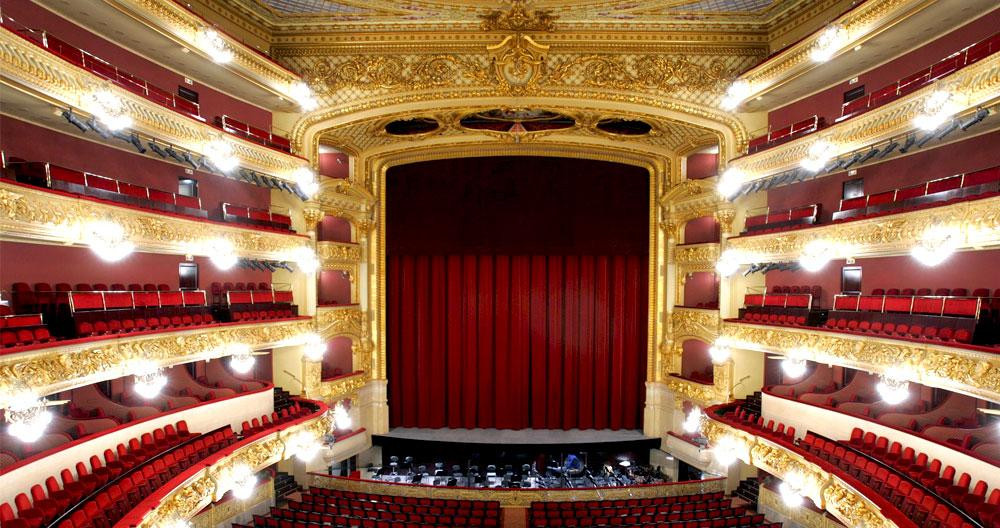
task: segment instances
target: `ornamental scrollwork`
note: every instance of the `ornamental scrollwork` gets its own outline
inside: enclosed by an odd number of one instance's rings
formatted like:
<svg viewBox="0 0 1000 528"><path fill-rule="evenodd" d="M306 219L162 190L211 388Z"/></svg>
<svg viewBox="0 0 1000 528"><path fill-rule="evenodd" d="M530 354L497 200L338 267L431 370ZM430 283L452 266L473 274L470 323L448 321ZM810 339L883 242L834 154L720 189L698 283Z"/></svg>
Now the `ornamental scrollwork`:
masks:
<svg viewBox="0 0 1000 528"><path fill-rule="evenodd" d="M480 29L484 31L533 32L551 32L555 30L555 21L558 17L553 15L550 10L528 10L525 0L511 0L511 6L507 11L495 10L480 16L481 20Z"/></svg>
<svg viewBox="0 0 1000 528"><path fill-rule="evenodd" d="M325 268L346 264L353 265L361 262L361 245L350 243L326 242L319 242L316 244L317 256L321 260L321 265Z"/></svg>
<svg viewBox="0 0 1000 528"><path fill-rule="evenodd" d="M325 339L340 336L347 336L360 339L368 337L368 321L364 312L356 306L344 306L346 307L326 308L321 307L318 311L316 318L316 325L319 333Z"/></svg>

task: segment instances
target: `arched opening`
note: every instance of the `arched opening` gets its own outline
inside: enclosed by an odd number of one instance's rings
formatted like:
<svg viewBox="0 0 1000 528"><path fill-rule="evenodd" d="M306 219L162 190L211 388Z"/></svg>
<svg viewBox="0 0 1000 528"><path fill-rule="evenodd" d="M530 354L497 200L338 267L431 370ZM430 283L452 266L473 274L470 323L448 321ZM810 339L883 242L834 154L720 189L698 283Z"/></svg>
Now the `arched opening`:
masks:
<svg viewBox="0 0 1000 528"><path fill-rule="evenodd" d="M319 175L331 178L340 179L348 179L350 174L350 165L348 155L334 148L320 143L318 153L319 171Z"/></svg>
<svg viewBox="0 0 1000 528"><path fill-rule="evenodd" d="M353 346L353 341L351 337L345 336L338 336L328 340L326 352L323 358L321 375L324 380L352 373L354 371L352 350Z"/></svg>
<svg viewBox="0 0 1000 528"><path fill-rule="evenodd" d="M710 344L699 339L690 339L683 342L682 346L681 369L681 377L702 384L714 384L714 367L709 352Z"/></svg>
<svg viewBox="0 0 1000 528"><path fill-rule="evenodd" d="M341 305L352 304L351 289L351 282L348 273L340 270L322 270L318 275L318 281L317 294L320 306Z"/></svg>
<svg viewBox="0 0 1000 528"><path fill-rule="evenodd" d="M687 275L684 285L683 301L680 306L695 308L700 308L717 309L719 305L719 277L713 272L694 272Z"/></svg>
<svg viewBox="0 0 1000 528"><path fill-rule="evenodd" d="M686 173L687 180L697 180L704 179L716 176L718 172L719 156L719 149L717 145L694 152L690 154L685 158Z"/></svg>

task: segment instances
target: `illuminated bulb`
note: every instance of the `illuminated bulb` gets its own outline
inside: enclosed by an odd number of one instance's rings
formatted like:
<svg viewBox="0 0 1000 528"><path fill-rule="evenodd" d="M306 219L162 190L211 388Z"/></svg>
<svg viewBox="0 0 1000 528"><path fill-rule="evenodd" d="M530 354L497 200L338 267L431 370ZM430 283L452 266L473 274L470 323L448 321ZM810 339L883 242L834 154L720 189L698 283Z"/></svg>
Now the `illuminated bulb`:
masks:
<svg viewBox="0 0 1000 528"><path fill-rule="evenodd" d="M230 62L234 56L220 33L213 29L209 28L205 28L199 34L198 39L201 47L210 57L215 63L224 64Z"/></svg>
<svg viewBox="0 0 1000 528"><path fill-rule="evenodd" d="M224 173L228 173L238 167L239 163L239 159L235 156L232 144L224 139L220 137L211 140L204 146L204 154L212 164L220 171Z"/></svg>
<svg viewBox="0 0 1000 528"><path fill-rule="evenodd" d="M823 168L832 158L836 156L836 146L832 143L823 139L815 141L809 148L806 157L801 162L801 166L805 169L811 172L817 172Z"/></svg>
<svg viewBox="0 0 1000 528"><path fill-rule="evenodd" d="M730 359L732 354L728 342L720 338L715 341L709 349L709 354L713 363L718 365L724 363Z"/></svg>
<svg viewBox="0 0 1000 528"><path fill-rule="evenodd" d="M306 336L304 342L304 349L303 353L307 360L312 361L321 361L326 351L327 345L317 333L311 333Z"/></svg>
<svg viewBox="0 0 1000 528"><path fill-rule="evenodd" d="M924 101L922 113L914 119L914 125L926 131L934 131L952 117L959 109L958 105L952 92L945 89L937 89L928 96Z"/></svg>
<svg viewBox="0 0 1000 528"><path fill-rule="evenodd" d="M124 259L134 251L135 247L133 243L127 239L124 228L119 224L106 220L99 220L88 223L83 230L84 241L97 256L103 260L110 262L115 262Z"/></svg>
<svg viewBox="0 0 1000 528"><path fill-rule="evenodd" d="M721 277L726 277L736 272L742 264L741 254L733 249L727 249L721 254L719 259L716 264L716 270Z"/></svg>
<svg viewBox="0 0 1000 528"><path fill-rule="evenodd" d="M294 261L302 272L307 273L313 273L319 268L319 261L314 251L308 247L303 246L293 250L292 258L288 260Z"/></svg>
<svg viewBox="0 0 1000 528"><path fill-rule="evenodd" d="M834 24L827 27L819 36L813 48L810 52L810 57L816 62L825 62L832 58L835 53L845 45L848 39L848 34L846 29L842 25Z"/></svg>
<svg viewBox="0 0 1000 528"><path fill-rule="evenodd" d="M290 97L297 102L301 108L303 110L307 112L313 110L318 107L318 103L312 91L306 83L300 81L292 84L290 90Z"/></svg>
<svg viewBox="0 0 1000 528"><path fill-rule="evenodd" d="M687 433L694 434L700 432L702 424L702 413L699 407L694 407L688 414L682 425L683 430Z"/></svg>
<svg viewBox="0 0 1000 528"><path fill-rule="evenodd" d="M745 177L745 172L736 167L729 167L723 172L718 181L717 186L717 192L723 197L728 198L737 193L743 184Z"/></svg>
<svg viewBox="0 0 1000 528"><path fill-rule="evenodd" d="M229 240L222 238L217 238L208 244L208 252L211 262L220 270L224 271L233 267L238 261L238 257L232 244Z"/></svg>
<svg viewBox="0 0 1000 528"><path fill-rule="evenodd" d="M133 123L133 119L129 116L123 100L111 91L107 89L99 89L91 93L92 104L90 110L98 120L112 132L117 131L131 127Z"/></svg>
<svg viewBox="0 0 1000 528"><path fill-rule="evenodd" d="M134 389L137 394L145 399L152 399L159 395L161 391L167 384L167 379L161 368L150 362L142 362L136 364L134 368L135 372L134 377Z"/></svg>
<svg viewBox="0 0 1000 528"><path fill-rule="evenodd" d="M791 508L796 508L802 505L804 500L803 496L796 491L788 482L782 482L779 486L779 493L785 505Z"/></svg>
<svg viewBox="0 0 1000 528"><path fill-rule="evenodd" d="M926 229L917 243L911 250L911 255L925 266L935 266L940 264L950 257L958 248L960 234L957 228L939 225L935 225Z"/></svg>
<svg viewBox="0 0 1000 528"><path fill-rule="evenodd" d="M819 272L833 258L835 251L833 244L823 239L810 241L804 248L798 260L803 269L810 272Z"/></svg>
<svg viewBox="0 0 1000 528"><path fill-rule="evenodd" d="M738 458L737 453L737 446L736 441L732 438L727 436L720 439L716 446L712 449L716 462L723 467L728 467L734 463Z"/></svg>
<svg viewBox="0 0 1000 528"><path fill-rule="evenodd" d="M25 390L15 394L5 410L6 420L8 424L7 429L8 434L25 443L30 443L39 439L44 433L47 426L52 420L52 415L47 409L45 400L37 397L33 392Z"/></svg>
<svg viewBox="0 0 1000 528"><path fill-rule="evenodd" d="M315 173L310 169L306 167L299 167L294 171L292 175L296 183L300 189L306 196L311 197L319 190L319 183L317 182Z"/></svg>
<svg viewBox="0 0 1000 528"><path fill-rule="evenodd" d="M322 446L313 434L304 431L299 433L293 438L291 442L296 458L302 461L307 462L315 458Z"/></svg>
<svg viewBox="0 0 1000 528"><path fill-rule="evenodd" d="M245 345L234 345L232 348L233 352L230 357L230 366L236 373L243 374L249 373L252 369L255 363L255 359L249 346Z"/></svg>
<svg viewBox="0 0 1000 528"><path fill-rule="evenodd" d="M883 401L890 405L896 405L908 399L909 395L909 384L905 371L893 368L888 370L886 373L880 376L880 381L876 384L876 389Z"/></svg>
<svg viewBox="0 0 1000 528"><path fill-rule="evenodd" d="M248 466L239 466L233 469L232 478L232 490L234 497L241 500L245 500L251 497L257 484L257 476Z"/></svg>
<svg viewBox="0 0 1000 528"><path fill-rule="evenodd" d="M781 365L783 372L789 377L795 379L799 378L805 374L807 367L806 361L803 359L797 359L795 358L787 357L782 360Z"/></svg>
<svg viewBox="0 0 1000 528"><path fill-rule="evenodd" d="M750 94L751 90L749 82L743 79L737 79L728 87L725 95L721 102L721 108L727 111L731 111L737 108L741 102L747 98Z"/></svg>
<svg viewBox="0 0 1000 528"><path fill-rule="evenodd" d="M334 419L334 423L337 430L349 430L352 426L352 420L349 413L343 403L338 401L333 410Z"/></svg>

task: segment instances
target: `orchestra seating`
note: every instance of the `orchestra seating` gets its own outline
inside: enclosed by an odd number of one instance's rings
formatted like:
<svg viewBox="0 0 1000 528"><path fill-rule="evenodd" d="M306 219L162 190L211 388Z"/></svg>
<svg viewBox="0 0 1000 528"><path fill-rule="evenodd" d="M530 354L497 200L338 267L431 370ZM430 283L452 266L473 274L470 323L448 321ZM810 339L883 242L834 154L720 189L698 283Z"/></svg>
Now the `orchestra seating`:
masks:
<svg viewBox="0 0 1000 528"><path fill-rule="evenodd" d="M907 211L949 204L967 200L984 198L1000 195L1000 167L994 167L983 170L954 175L906 187L844 200L840 201L839 211L833 213L833 222L870 218Z"/></svg>
<svg viewBox="0 0 1000 528"><path fill-rule="evenodd" d="M812 226L818 222L822 204L810 204L789 209L774 211L769 210L764 214L748 216L745 221L745 230L740 234L763 234L789 230Z"/></svg>
<svg viewBox="0 0 1000 528"><path fill-rule="evenodd" d="M0 18L0 26L14 33L57 56L118 86L165 107L207 124L201 113L201 109L198 103L160 88L137 76L118 68L111 62L101 59L86 51L70 45L45 31L30 29L21 25L8 16ZM291 144L288 139L244 124L224 115L215 119L214 125L221 130L281 151L291 153Z"/></svg>
<svg viewBox="0 0 1000 528"><path fill-rule="evenodd" d="M916 526L924 524L946 528L972 528L978 525L989 525L998 511L999 491L984 502L981 485L969 491L972 476L953 482L954 474L941 473L940 462L927 464L926 455L903 461L901 456L889 464L859 449L847 442L836 442L810 432L796 442L793 430L790 434L784 424L768 420L766 424L762 417L742 409L738 402L711 407L708 411L713 418L743 430L762 436L795 452L846 482L875 503L892 520L899 526ZM936 490L947 490L946 494L939 494Z"/></svg>
<svg viewBox="0 0 1000 528"><path fill-rule="evenodd" d="M1000 32L954 53L932 65L861 97L842 104L841 115L834 121L837 123L880 107L981 60L1000 50ZM824 128L828 124L823 116L813 115L790 125L783 126L764 135L752 138L748 143L747 154L753 154L813 133Z"/></svg>
<svg viewBox="0 0 1000 528"><path fill-rule="evenodd" d="M201 435L189 432L185 422L181 421L119 444L115 450L108 449L61 471L58 481L54 475L47 478L44 487L37 485L15 497L16 517L9 503L0 504L0 515L6 528L37 528L45 524L62 528L109 528L149 493L185 469L235 442L237 438L228 426Z"/></svg>
<svg viewBox="0 0 1000 528"><path fill-rule="evenodd" d="M71 169L45 162L27 162L12 158L5 161L3 177L28 185L109 201L139 208L198 218L239 224L257 229L264 229L285 232L292 232L290 216L260 209L226 203L222 204L221 211L212 215L203 207L200 198L146 187L79 170Z"/></svg>
<svg viewBox="0 0 1000 528"><path fill-rule="evenodd" d="M767 523L763 515L749 510L744 506L734 507L731 499L724 496L723 491L693 495L637 499L563 502L533 502L529 510L529 526L533 528L603 526L656 526L682 528L767 527L777 528L781 523Z"/></svg>

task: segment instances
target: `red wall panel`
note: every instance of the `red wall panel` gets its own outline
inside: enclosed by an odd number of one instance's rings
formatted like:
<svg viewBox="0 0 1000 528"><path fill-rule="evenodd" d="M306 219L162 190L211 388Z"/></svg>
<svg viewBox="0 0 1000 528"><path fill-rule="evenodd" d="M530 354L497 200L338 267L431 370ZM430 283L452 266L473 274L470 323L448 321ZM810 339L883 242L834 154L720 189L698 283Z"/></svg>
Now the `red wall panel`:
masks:
<svg viewBox="0 0 1000 528"><path fill-rule="evenodd" d="M335 337L328 342L326 352L323 358L322 367L322 379L328 379L337 376L353 372L352 341L350 337Z"/></svg>
<svg viewBox="0 0 1000 528"><path fill-rule="evenodd" d="M713 365L708 351L711 345L703 341L695 339L685 341L682 345L682 354L681 363L682 369L681 376L691 379L693 374L704 376L710 376L713 372Z"/></svg>
<svg viewBox="0 0 1000 528"><path fill-rule="evenodd" d="M348 179L350 170L349 167L349 159L346 154L338 153L319 153L319 175L341 179Z"/></svg>
<svg viewBox="0 0 1000 528"><path fill-rule="evenodd" d="M709 272L695 272L687 277L684 287L684 306L697 307L699 303L718 303L719 298L719 281L715 273Z"/></svg>
<svg viewBox="0 0 1000 528"><path fill-rule="evenodd" d="M718 163L718 154L704 153L697 153L687 157L686 165L687 169L687 179L693 180L711 177L717 175Z"/></svg>
<svg viewBox="0 0 1000 528"><path fill-rule="evenodd" d="M329 270L319 271L317 291L320 304L351 304L351 294L350 281L341 271Z"/></svg>
<svg viewBox="0 0 1000 528"><path fill-rule="evenodd" d="M709 242L718 242L720 239L720 234L718 221L712 216L707 216L691 220L684 225L684 244L695 244Z"/></svg>
<svg viewBox="0 0 1000 528"><path fill-rule="evenodd" d="M349 221L343 218L326 215L317 227L317 240L321 241L344 242L351 242L351 226Z"/></svg>
<svg viewBox="0 0 1000 528"><path fill-rule="evenodd" d="M46 161L72 169L81 170L127 182L169 192L177 192L179 177L196 178L203 209L218 212L223 202L266 209L270 207L270 190L205 172L195 171L193 175L187 175L183 166L142 156L135 153L58 132L0 115L0 147L7 157L18 157L30 161Z"/></svg>
<svg viewBox="0 0 1000 528"><path fill-rule="evenodd" d="M102 59L169 92L176 93L178 85L198 92L201 108L201 116L211 122L215 116L230 115L253 126L269 130L271 126L271 113L263 109L198 83L186 86L183 76L100 37L68 21L28 0L4 0L4 15L14 18L21 25L36 29L43 29L71 45L89 52ZM180 53L179 48L170 52Z"/></svg>

